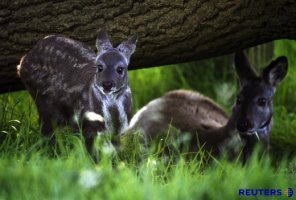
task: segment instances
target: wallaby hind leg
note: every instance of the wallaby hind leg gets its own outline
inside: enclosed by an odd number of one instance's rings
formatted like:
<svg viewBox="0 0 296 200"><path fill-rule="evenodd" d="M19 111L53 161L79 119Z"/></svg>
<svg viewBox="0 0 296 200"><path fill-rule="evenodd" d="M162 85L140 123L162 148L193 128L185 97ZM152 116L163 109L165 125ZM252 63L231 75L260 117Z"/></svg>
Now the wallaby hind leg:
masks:
<svg viewBox="0 0 296 200"><path fill-rule="evenodd" d="M44 135L46 139L49 139L50 144L55 145L55 138L53 132L53 128L55 117L54 118L55 113L55 109L51 106L46 103L42 98L38 98L36 101L37 108L39 115L39 122L41 129L42 134Z"/></svg>

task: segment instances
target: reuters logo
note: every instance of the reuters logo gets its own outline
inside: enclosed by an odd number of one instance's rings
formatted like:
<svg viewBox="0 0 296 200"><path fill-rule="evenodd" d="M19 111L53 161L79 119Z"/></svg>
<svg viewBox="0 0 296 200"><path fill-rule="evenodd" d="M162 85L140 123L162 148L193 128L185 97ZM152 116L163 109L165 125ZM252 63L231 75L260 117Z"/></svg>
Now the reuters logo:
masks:
<svg viewBox="0 0 296 200"><path fill-rule="evenodd" d="M288 197L292 197L294 192L293 193L293 189L291 188L287 188L284 190L284 194Z"/></svg>
<svg viewBox="0 0 296 200"><path fill-rule="evenodd" d="M289 198L293 196L294 194L293 188L289 187L285 189L273 188L253 188L239 189L239 196L253 197L264 196L272 196L276 197L285 196Z"/></svg>

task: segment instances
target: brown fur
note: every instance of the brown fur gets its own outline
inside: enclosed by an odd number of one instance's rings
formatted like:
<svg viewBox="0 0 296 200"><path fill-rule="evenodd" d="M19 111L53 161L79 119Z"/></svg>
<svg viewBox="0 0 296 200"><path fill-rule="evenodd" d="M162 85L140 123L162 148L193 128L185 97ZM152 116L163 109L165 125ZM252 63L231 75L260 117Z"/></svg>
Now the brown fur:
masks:
<svg viewBox="0 0 296 200"><path fill-rule="evenodd" d="M204 96L197 92L182 90L170 91L162 97L152 101L145 106L142 110L137 122L132 120L129 129L134 130L138 128L153 139L161 133L167 133L169 129L170 129L170 133L174 135L174 130L169 127L172 126L176 128L182 132L186 132L190 133L192 138L190 148L193 152L197 150L198 142L202 144L206 142L206 148L210 150L215 145L221 142L228 136L222 131L228 127L228 117L221 107L216 104L209 98Z"/></svg>

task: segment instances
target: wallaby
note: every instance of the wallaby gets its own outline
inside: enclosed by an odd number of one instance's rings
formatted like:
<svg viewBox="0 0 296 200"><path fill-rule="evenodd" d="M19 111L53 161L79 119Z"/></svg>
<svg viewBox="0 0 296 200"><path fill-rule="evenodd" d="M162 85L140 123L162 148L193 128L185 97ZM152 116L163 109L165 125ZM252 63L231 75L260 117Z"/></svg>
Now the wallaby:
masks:
<svg viewBox="0 0 296 200"><path fill-rule="evenodd" d="M128 122L131 117L132 106L131 93L128 83L128 76L127 71L130 59L136 47L136 36L131 37L128 41L123 42L114 48L108 38L107 32L103 29L99 32L96 42L97 54L91 49L81 42L71 39L61 35L51 35L46 37L37 43L28 54L23 57L18 68L18 73L23 83L35 101L38 111L42 134L48 137L52 137L54 125L62 126L71 125L75 131L81 125L86 144L88 151L91 151L93 142L95 135L108 133L117 134L123 133L128 126Z"/></svg>
<svg viewBox="0 0 296 200"><path fill-rule="evenodd" d="M232 156L235 151L235 155L241 151L244 161L254 149L255 144L260 141L269 149L269 139L272 122L272 99L275 92L275 86L286 76L288 67L288 62L286 57L280 57L273 61L265 68L259 77L250 65L248 60L243 51L240 51L235 54L235 67L240 83L240 90L237 97L236 102L233 107L231 116L228 118L222 109L210 99L198 93L184 90L171 91L163 96L150 102L136 113L130 122L128 132L138 129L142 132L149 138L154 138L161 132L168 132L169 127L172 126L183 132L189 132L191 136L189 150L196 152L203 145L206 150L210 151L215 155L219 155L222 149L230 147Z"/></svg>

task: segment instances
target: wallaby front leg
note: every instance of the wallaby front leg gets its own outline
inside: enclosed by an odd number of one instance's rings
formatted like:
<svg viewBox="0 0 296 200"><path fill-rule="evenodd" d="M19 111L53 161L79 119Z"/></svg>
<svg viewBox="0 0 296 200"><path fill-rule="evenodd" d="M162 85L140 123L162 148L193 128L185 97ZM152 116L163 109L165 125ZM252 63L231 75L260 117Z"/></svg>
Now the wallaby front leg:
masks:
<svg viewBox="0 0 296 200"><path fill-rule="evenodd" d="M95 136L103 130L105 129L105 127L104 118L100 115L94 112L86 111L84 114L82 124L82 129L85 140L85 142L86 148L89 153L92 153L94 140Z"/></svg>

